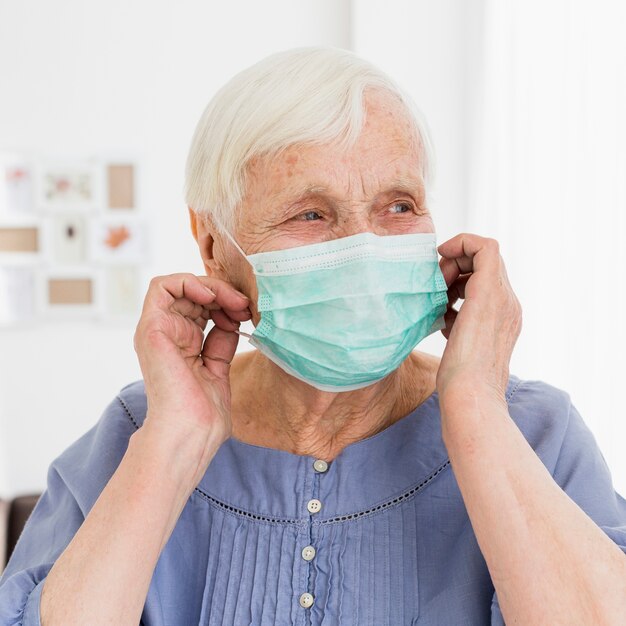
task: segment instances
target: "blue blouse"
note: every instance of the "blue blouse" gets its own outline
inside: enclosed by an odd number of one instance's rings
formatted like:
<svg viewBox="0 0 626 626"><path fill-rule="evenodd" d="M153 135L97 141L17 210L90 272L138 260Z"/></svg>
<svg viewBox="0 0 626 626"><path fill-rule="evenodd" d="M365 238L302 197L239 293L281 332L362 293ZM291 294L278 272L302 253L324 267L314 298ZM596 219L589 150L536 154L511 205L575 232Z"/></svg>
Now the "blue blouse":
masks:
<svg viewBox="0 0 626 626"><path fill-rule="evenodd" d="M325 625L393 626L422 624L440 626L504 624L489 572L480 551L441 436L438 396L436 392L411 413L375 435L349 445L331 462L249 444L230 438L219 449L202 480L191 495L156 566L140 623L146 626L229 625ZM54 460L49 468L47 488L29 519L0 582L0 624L38 625L41 587L51 567L71 539L123 457L130 435L141 426L147 410L143 380L125 386L92 428ZM557 483L626 553L626 501L614 489L609 469L592 434L564 391L545 383L511 376L506 394L511 416Z"/></svg>

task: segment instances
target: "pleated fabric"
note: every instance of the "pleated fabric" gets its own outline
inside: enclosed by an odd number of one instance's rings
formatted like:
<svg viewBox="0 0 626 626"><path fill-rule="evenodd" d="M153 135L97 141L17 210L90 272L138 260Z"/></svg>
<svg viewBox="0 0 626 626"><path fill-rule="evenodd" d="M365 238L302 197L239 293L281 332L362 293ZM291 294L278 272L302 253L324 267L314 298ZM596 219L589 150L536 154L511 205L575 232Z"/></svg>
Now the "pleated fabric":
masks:
<svg viewBox="0 0 626 626"><path fill-rule="evenodd" d="M314 458L244 443L232 438L223 444L189 501L156 568L144 615L144 624L269 625L409 625L419 623L461 624L465 623L488 624L494 591L485 562L476 543L441 437L437 394L433 394L418 409L378 434L348 446L321 473L314 470ZM181 560L185 562L185 576L194 571L193 588L171 594L172 572L180 569ZM321 511L311 514L306 506L312 498L321 501ZM305 608L299 603L303 592L313 595L313 605ZM302 557L302 549L313 545L316 554L309 562ZM427 581L435 576L440 586L433 591ZM143 407L135 405L132 412L141 415Z"/></svg>
<svg viewBox="0 0 626 626"><path fill-rule="evenodd" d="M315 471L314 458L247 444L232 438L222 445L183 510L154 570L141 621L144 626L414 626L504 625L495 590L460 493L442 437L438 398L436 392L408 415L377 434L347 446L322 472ZM147 410L143 380L126 385L105 411L98 423L51 464L47 489L30 518L0 582L0 624L39 625L38 601L47 572L71 539L120 462L132 433L142 425ZM507 391L510 415L556 481L626 553L626 502L612 487L611 476L595 441L565 392L539 381L523 381L512 375ZM310 545L316 550L312 559L306 561L301 551ZM304 593L314 598L310 607L300 604ZM308 510L311 499L322 504L315 513Z"/></svg>

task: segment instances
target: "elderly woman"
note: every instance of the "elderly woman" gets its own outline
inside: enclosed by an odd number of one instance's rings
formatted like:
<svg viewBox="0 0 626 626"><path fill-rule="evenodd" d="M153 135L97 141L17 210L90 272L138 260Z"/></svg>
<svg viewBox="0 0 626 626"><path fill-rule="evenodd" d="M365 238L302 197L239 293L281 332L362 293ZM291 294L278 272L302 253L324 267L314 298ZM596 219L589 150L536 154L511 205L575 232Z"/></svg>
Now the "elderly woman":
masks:
<svg viewBox="0 0 626 626"><path fill-rule="evenodd" d="M566 393L542 382L509 376L509 360L521 326L521 314L495 240L463 233L437 247L427 197L432 155L423 121L405 94L385 74L348 52L331 48L301 48L273 55L237 75L214 96L198 124L188 159L186 195L192 227L208 275L175 274L152 279L133 341L144 378L123 387L94 427L51 464L46 490L26 526L1 582L1 624L287 625L292 624L367 625L626 624L626 501L616 493L600 449ZM424 337L441 329L448 342L441 359L413 349ZM236 354L241 322L249 320L256 326L250 340L256 350Z"/></svg>

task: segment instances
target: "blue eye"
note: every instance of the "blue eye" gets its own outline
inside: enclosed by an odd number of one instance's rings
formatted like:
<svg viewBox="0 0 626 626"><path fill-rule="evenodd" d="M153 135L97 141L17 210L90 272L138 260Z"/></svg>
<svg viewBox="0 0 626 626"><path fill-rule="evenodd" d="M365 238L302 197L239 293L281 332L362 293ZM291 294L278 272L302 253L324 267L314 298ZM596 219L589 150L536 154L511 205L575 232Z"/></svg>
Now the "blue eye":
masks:
<svg viewBox="0 0 626 626"><path fill-rule="evenodd" d="M398 202L393 204L390 210L393 213L404 213L412 211L412 207L409 203L403 202ZM396 207L400 207L405 210L395 210Z"/></svg>
<svg viewBox="0 0 626 626"><path fill-rule="evenodd" d="M307 221L314 221L318 219L322 219L319 213L315 211L308 211L302 214L302 219L306 220Z"/></svg>

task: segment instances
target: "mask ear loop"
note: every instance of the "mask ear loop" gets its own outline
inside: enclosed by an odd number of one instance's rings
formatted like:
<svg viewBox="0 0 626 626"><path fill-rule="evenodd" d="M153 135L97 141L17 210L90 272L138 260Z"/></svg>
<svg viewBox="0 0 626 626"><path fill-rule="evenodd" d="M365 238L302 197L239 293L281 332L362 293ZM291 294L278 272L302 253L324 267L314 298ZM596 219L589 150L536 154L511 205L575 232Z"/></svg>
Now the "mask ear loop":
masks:
<svg viewBox="0 0 626 626"><path fill-rule="evenodd" d="M247 256L243 250L228 230L224 229L223 230L223 231L233 244L243 257L249 262L247 258Z"/></svg>
<svg viewBox="0 0 626 626"><path fill-rule="evenodd" d="M247 256L241 247L234 238L228 230L224 228L222 228L223 231L243 257L251 266L254 271L254 267L247 257ZM246 332L238 330L233 331L238 334L244 336L250 340L252 337L252 335Z"/></svg>

